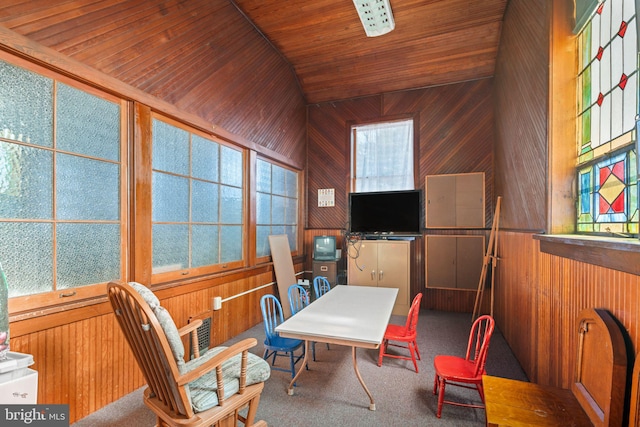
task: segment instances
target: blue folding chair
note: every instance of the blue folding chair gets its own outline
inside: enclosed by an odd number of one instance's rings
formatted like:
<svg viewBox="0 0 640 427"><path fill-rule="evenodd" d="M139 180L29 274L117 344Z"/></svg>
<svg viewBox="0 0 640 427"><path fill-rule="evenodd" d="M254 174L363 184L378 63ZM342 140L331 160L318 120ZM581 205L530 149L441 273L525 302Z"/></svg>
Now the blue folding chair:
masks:
<svg viewBox="0 0 640 427"><path fill-rule="evenodd" d="M299 311L306 307L310 303L309 296L305 288L301 285L293 284L288 289L288 298L292 315L296 314Z"/></svg>
<svg viewBox="0 0 640 427"><path fill-rule="evenodd" d="M316 276L313 280L315 298L318 299L326 293L331 290L331 286L327 278L323 276Z"/></svg>
<svg viewBox="0 0 640 427"><path fill-rule="evenodd" d="M278 325L284 322L282 307L278 299L274 295L268 294L261 298L260 303L265 331L266 337L264 343L265 349L263 358L268 361L272 356L272 369L291 373L292 379L295 375L295 366L305 355L304 340L281 337L275 330ZM289 356L290 368L287 369L274 366L277 356ZM302 348L302 353L296 357L295 351Z"/></svg>
<svg viewBox="0 0 640 427"><path fill-rule="evenodd" d="M329 291L331 290L331 285L327 278L323 276L316 276L313 280L315 299L319 298ZM315 345L313 346L314 356L314 362L315 360ZM328 343L326 343L327 349L331 349Z"/></svg>
<svg viewBox="0 0 640 427"><path fill-rule="evenodd" d="M288 297L292 315L294 315L301 310L309 305L310 301L310 298L308 293L304 287L300 285L295 284L288 287ZM316 361L315 352L315 342L310 342L312 350L312 357L313 361Z"/></svg>

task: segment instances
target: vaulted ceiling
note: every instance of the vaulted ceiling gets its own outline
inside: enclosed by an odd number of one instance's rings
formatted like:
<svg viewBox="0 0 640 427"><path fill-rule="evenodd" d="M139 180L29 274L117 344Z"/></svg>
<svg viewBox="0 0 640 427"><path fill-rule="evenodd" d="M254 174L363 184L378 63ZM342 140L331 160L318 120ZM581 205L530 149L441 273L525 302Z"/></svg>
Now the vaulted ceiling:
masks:
<svg viewBox="0 0 640 427"><path fill-rule="evenodd" d="M307 103L311 104L409 89L455 83L493 76L503 17L508 0L390 0L396 28L389 33L378 37L367 37L351 0L231 0L239 9L286 59L292 66Z"/></svg>

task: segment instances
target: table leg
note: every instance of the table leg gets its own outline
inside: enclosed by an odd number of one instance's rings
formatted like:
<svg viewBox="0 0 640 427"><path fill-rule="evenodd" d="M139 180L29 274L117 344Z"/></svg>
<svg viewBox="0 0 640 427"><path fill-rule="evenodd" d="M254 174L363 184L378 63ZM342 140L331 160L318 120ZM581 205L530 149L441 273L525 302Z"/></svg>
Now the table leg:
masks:
<svg viewBox="0 0 640 427"><path fill-rule="evenodd" d="M308 351L308 345L309 341L305 340L304 347L305 355L302 361L302 363L298 371L294 377L291 381L288 387L288 395L293 395L294 393L294 388L293 388L296 380L304 369L306 368L307 364L307 360L309 352Z"/></svg>
<svg viewBox="0 0 640 427"><path fill-rule="evenodd" d="M369 409L373 411L377 409L376 408L374 400L372 395L365 384L362 378L357 365L356 354L356 346L352 347L352 356L355 373L363 388L369 397L370 401Z"/></svg>

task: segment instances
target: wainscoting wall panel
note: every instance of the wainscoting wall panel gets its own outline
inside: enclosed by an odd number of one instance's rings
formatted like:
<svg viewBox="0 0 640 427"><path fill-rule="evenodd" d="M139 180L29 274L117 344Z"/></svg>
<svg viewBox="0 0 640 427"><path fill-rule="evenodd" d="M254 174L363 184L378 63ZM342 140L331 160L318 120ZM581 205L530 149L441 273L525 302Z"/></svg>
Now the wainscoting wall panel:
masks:
<svg viewBox="0 0 640 427"><path fill-rule="evenodd" d="M630 361L639 349L640 341L640 276L609 269L540 252L539 241L534 239L532 233L505 232L500 232L499 245L500 260L498 270L496 318L501 331L530 379L541 384L570 388L576 362L578 328L577 317L582 309L591 307L602 308L610 311L620 324L632 347L628 350Z"/></svg>

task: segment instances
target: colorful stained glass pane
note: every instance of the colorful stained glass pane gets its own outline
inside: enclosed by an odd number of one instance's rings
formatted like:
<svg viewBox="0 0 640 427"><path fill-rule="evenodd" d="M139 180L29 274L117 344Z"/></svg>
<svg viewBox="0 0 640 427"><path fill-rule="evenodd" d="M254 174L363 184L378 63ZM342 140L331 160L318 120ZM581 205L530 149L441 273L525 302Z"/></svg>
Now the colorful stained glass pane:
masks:
<svg viewBox="0 0 640 427"><path fill-rule="evenodd" d="M576 82L578 90L578 124L577 128L578 178L577 230L583 232L601 232L638 233L638 186L636 142L637 137L636 120L638 114L638 70L637 59L638 45L635 0L604 0L579 35L576 47L581 68Z"/></svg>
<svg viewBox="0 0 640 427"><path fill-rule="evenodd" d="M623 153L612 158L606 159L595 165L594 167L600 178L599 185L594 189L594 193L598 201L599 210L595 220L602 223L606 222L611 223L623 223L629 220L628 214L630 205L628 204L629 184L633 178L630 176L628 167L630 159L628 153Z"/></svg>
<svg viewBox="0 0 640 427"><path fill-rule="evenodd" d="M580 194L580 208L579 212L583 215L591 213L591 193L592 189L591 180L591 169L587 169L585 172L580 174L580 185L581 189Z"/></svg>

